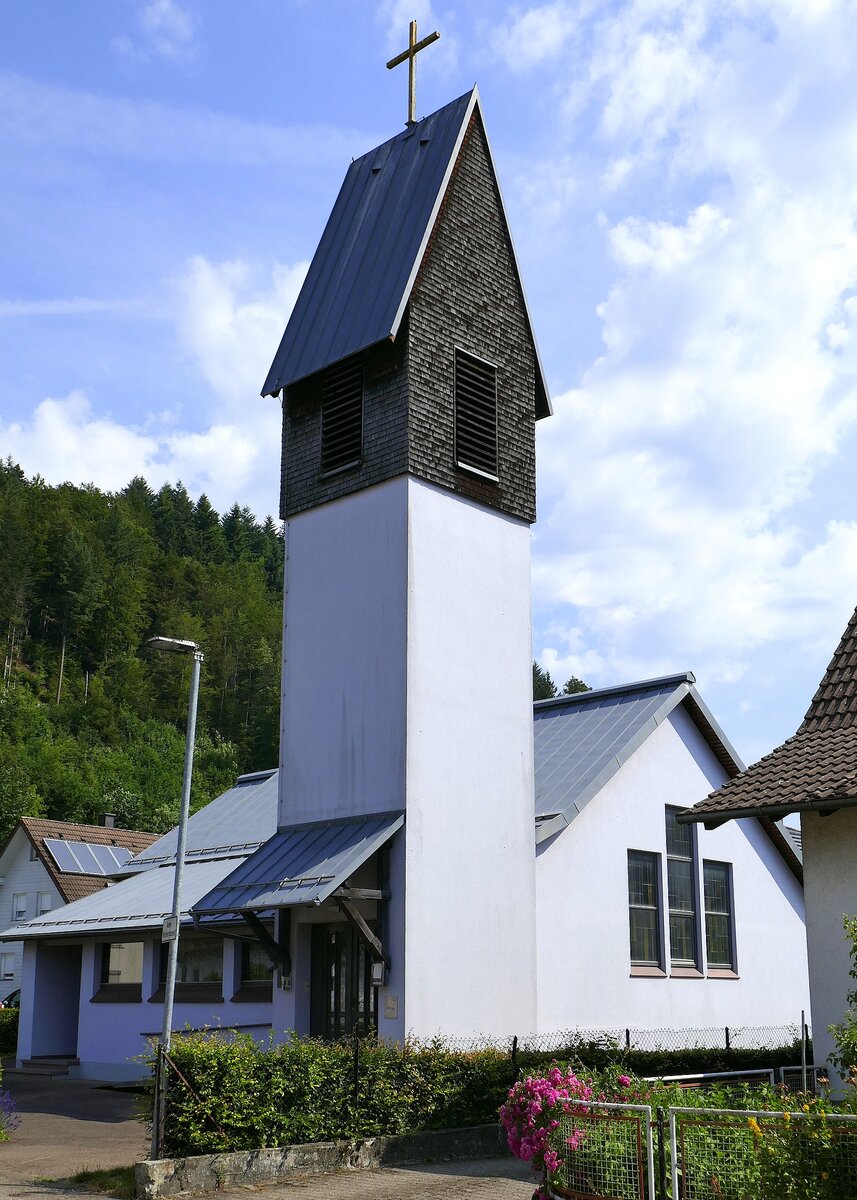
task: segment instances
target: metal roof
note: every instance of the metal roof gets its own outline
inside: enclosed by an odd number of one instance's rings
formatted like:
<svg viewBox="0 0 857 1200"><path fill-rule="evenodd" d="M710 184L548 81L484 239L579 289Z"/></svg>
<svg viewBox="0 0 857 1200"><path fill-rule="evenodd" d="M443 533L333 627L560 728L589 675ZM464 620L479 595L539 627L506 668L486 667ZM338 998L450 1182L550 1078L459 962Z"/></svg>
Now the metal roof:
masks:
<svg viewBox="0 0 857 1200"><path fill-rule="evenodd" d="M172 908L174 870L171 866L148 870L64 907L4 930L0 940L11 940L86 934L108 936L119 932L158 929ZM183 876L182 897L182 912L185 917L192 905L215 886L234 866L234 860L220 859L187 865Z"/></svg>
<svg viewBox="0 0 857 1200"><path fill-rule="evenodd" d="M336 821L315 822L282 829L193 906L194 915L201 915L322 903L404 824L404 813L396 812Z"/></svg>
<svg viewBox="0 0 857 1200"><path fill-rule="evenodd" d="M554 835L570 823L678 704L683 703L728 773L735 775L744 765L696 691L694 674L688 672L652 680L561 697L534 703L534 734L537 843Z"/></svg>
<svg viewBox="0 0 857 1200"><path fill-rule="evenodd" d="M269 395L362 350L396 336L472 114L480 107L475 88L351 163L291 315L261 394ZM530 316L526 311L536 359L536 417L548 416L551 410Z"/></svg>
<svg viewBox="0 0 857 1200"><path fill-rule="evenodd" d="M278 786L276 769L240 776L233 787L193 814L187 823L186 862L228 857L245 857L270 838L277 829ZM175 861L178 828L174 828L124 865L116 874L125 876Z"/></svg>

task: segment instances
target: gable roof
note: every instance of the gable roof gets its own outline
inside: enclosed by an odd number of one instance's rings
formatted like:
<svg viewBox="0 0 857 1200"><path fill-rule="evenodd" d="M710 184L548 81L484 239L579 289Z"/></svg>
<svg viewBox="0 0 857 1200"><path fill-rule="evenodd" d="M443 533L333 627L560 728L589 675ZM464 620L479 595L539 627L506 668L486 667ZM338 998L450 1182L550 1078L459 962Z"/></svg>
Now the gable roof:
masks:
<svg viewBox="0 0 857 1200"><path fill-rule="evenodd" d="M855 609L798 731L778 747L681 816L683 821L704 821L711 826L734 817L764 814L773 817L801 811L834 811L838 808L857 805L857 613Z"/></svg>
<svg viewBox="0 0 857 1200"><path fill-rule="evenodd" d="M545 841L570 823L678 705L683 704L727 774L736 775L744 765L695 688L695 677L690 671L680 674L541 701L534 703L534 730L537 842Z"/></svg>
<svg viewBox="0 0 857 1200"><path fill-rule="evenodd" d="M136 854L145 849L157 840L157 834L108 827L35 818L22 817L19 824L37 853L58 892L66 903L72 902L104 889L110 881L102 875L72 874L62 872L45 845L46 839L82 842L98 845L112 845L124 848Z"/></svg>
<svg viewBox="0 0 857 1200"><path fill-rule="evenodd" d="M111 886L109 896L100 894L106 881L101 877L97 894L87 894L69 906L4 930L1 937L8 940L63 935L93 934L158 928L171 910L177 828L160 837L146 834L149 843L113 876L126 876ZM182 887L182 912L188 920L188 910L276 832L277 826L277 769L240 776L233 787L188 818L185 872ZM102 833L121 833L126 831L100 829ZM90 827L68 826L71 830Z"/></svg>
<svg viewBox="0 0 857 1200"><path fill-rule="evenodd" d="M185 862L243 857L255 850L272 836L277 830L278 770L274 769L240 775L234 785L192 815L187 824ZM124 876L175 863L178 831L177 826L159 838L121 868L119 874Z"/></svg>
<svg viewBox="0 0 857 1200"><path fill-rule="evenodd" d="M472 115L481 111L476 87L351 163L317 249L262 390L263 395L272 394L331 365L383 341L395 339ZM551 414L550 403L513 245L512 253L535 355L537 419ZM500 201L507 232L511 238L501 196Z"/></svg>

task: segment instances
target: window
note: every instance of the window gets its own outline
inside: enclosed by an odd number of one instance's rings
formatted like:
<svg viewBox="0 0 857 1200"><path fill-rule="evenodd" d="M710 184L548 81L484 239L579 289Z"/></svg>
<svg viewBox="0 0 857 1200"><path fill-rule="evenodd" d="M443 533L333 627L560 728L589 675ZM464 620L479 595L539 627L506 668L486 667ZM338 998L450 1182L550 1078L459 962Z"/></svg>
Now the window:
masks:
<svg viewBox="0 0 857 1200"><path fill-rule="evenodd" d="M29 861L33 862L35 861L39 861L39 857L38 852L35 846L31 842L29 849Z"/></svg>
<svg viewBox="0 0 857 1200"><path fill-rule="evenodd" d="M176 985L217 984L222 983L223 957L223 944L221 939L203 935L184 934L179 938ZM163 986L166 982L167 960L168 947L165 943L161 948L160 982Z"/></svg>
<svg viewBox="0 0 857 1200"><path fill-rule="evenodd" d="M456 348L454 388L455 462L458 467L472 471L494 481L498 478L497 408L496 366Z"/></svg>
<svg viewBox="0 0 857 1200"><path fill-rule="evenodd" d="M660 855L653 853L638 851L628 851L628 879L631 965L658 967L662 964L661 946L660 885Z"/></svg>
<svg viewBox="0 0 857 1200"><path fill-rule="evenodd" d="M321 471L323 475L334 473L358 465L362 454L363 395L363 366L360 360L350 359L329 369L323 376L321 420Z"/></svg>
<svg viewBox="0 0 857 1200"><path fill-rule="evenodd" d="M117 943L105 943L101 950L101 987L121 985L134 985L138 987L142 984L143 958L143 942L119 942Z"/></svg>
<svg viewBox="0 0 857 1200"><path fill-rule="evenodd" d="M241 984L269 984L273 977L273 966L267 953L260 943L244 941L241 947Z"/></svg>
<svg viewBox="0 0 857 1200"><path fill-rule="evenodd" d="M0 953L0 980L5 981L9 981L14 978L15 968L15 955L11 952Z"/></svg>
<svg viewBox="0 0 857 1200"><path fill-rule="evenodd" d="M52 907L52 895L50 891L37 892L37 915L43 915L51 911Z"/></svg>
<svg viewBox="0 0 857 1200"><path fill-rule="evenodd" d="M667 883L668 899L670 954L672 966L698 968L697 923L697 893L694 828L689 825L679 825L676 819L677 809L667 808L666 815Z"/></svg>
<svg viewBox="0 0 857 1200"><path fill-rule="evenodd" d="M710 969L734 970L735 963L732 894L731 865L726 863L705 861L703 865L706 949L707 964Z"/></svg>
<svg viewBox="0 0 857 1200"><path fill-rule="evenodd" d="M19 921L26 918L27 904L27 899L26 894L15 894L12 898L12 921Z"/></svg>

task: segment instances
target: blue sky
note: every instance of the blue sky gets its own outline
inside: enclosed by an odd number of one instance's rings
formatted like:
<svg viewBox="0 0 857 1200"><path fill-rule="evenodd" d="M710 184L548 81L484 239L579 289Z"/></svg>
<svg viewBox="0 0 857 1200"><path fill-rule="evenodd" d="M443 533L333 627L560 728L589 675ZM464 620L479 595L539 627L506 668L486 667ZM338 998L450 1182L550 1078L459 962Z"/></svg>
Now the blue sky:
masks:
<svg viewBox="0 0 857 1200"><path fill-rule="evenodd" d="M478 83L556 411L539 429L539 521L534 532L534 652L560 681L573 672L597 686L689 668L739 751L751 761L793 732L857 600L857 506L852 467L857 446L857 88L857 19L851 0L584 0L571 3L466 5L394 0L77 0L6 1L0 47L0 214L5 236L0 281L0 451L48 478L119 488L136 472L206 492L221 510L237 499L261 515L276 509L279 409L257 395L348 162L399 130L405 118L406 70L385 71L384 61L405 45L410 17L443 36L419 58L418 111L423 115Z"/></svg>

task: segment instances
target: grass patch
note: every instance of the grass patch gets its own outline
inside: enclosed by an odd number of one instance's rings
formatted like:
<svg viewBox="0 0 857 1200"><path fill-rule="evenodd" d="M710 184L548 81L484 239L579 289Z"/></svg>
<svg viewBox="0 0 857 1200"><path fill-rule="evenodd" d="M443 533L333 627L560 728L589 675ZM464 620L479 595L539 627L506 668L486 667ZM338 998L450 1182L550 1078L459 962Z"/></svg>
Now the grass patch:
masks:
<svg viewBox="0 0 857 1200"><path fill-rule="evenodd" d="M76 1187L89 1189L120 1200L133 1200L135 1193L134 1166L129 1166L79 1171L68 1181Z"/></svg>

